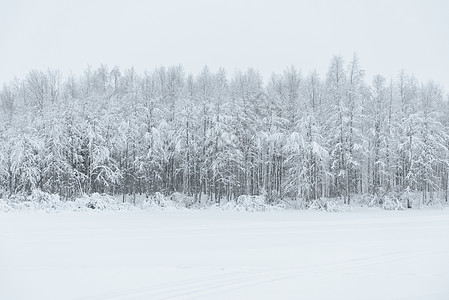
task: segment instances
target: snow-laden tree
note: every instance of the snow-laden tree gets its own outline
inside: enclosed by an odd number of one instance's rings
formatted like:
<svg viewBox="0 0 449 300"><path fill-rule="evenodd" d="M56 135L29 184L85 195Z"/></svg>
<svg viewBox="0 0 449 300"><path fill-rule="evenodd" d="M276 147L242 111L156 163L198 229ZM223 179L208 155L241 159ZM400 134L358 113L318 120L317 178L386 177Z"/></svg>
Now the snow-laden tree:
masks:
<svg viewBox="0 0 449 300"><path fill-rule="evenodd" d="M326 100L328 104L326 108L327 110L326 114L327 122L326 127L328 147L330 156L330 170L333 182L329 194L331 196L338 196L343 197L345 204L348 198L348 193L349 161L348 157L350 154L349 139L350 133L348 125L350 119L348 116L348 101L347 97L348 91L347 77L342 57L336 56L331 59L326 80Z"/></svg>
<svg viewBox="0 0 449 300"><path fill-rule="evenodd" d="M304 205L309 205L310 201L324 196L326 183L329 179L328 168L329 152L325 141L323 117L324 113L322 105L322 85L316 71L309 75L305 81L304 98L303 108L296 123L296 125L289 135L284 147L287 153L286 166L287 164L288 175L285 181L285 190L296 198L305 200Z"/></svg>
<svg viewBox="0 0 449 300"><path fill-rule="evenodd" d="M258 185L255 180L255 176L257 172L257 166L258 150L256 146L257 138L257 130L261 121L258 116L260 105L263 100L263 85L261 75L253 69L248 69L246 73L238 72L233 76L230 85L230 95L232 99L233 118L235 119L236 133L238 137L238 146L243 156L243 173L239 173L240 189L239 193L244 194L253 194L258 193Z"/></svg>
<svg viewBox="0 0 449 300"><path fill-rule="evenodd" d="M362 163L366 157L366 149L363 142L365 139L363 128L364 119L363 112L363 104L367 96L367 89L364 82L364 70L362 70L359 64L358 56L354 54L353 58L348 67L347 98L347 125L348 129L346 161L347 165L346 187L348 194L347 202L350 204L351 199L350 197L352 193L362 192L359 188L362 181L361 175L362 173Z"/></svg>
<svg viewBox="0 0 449 300"><path fill-rule="evenodd" d="M413 77L401 72L397 78L386 81L381 75L367 83L358 59L355 54L347 66L339 56L331 58L328 72L322 81L315 71L304 77L292 66L280 74L273 74L265 84L257 70L238 71L229 77L222 68L215 72L205 67L199 74L186 75L181 66L163 67L139 75L134 68L123 70L102 65L98 68L88 67L81 76L64 76L56 70L32 71L23 80L17 79L3 86L0 92L0 189L7 195L21 192L29 193L36 188L71 198L83 193L103 193L128 195L181 192L202 203L234 199L242 194L266 196L267 201L295 200L304 207L323 197L340 197L350 204L353 195L369 193L379 197L418 193L422 196L420 203L432 204L448 197L449 173L448 98L436 83L421 84Z"/></svg>
<svg viewBox="0 0 449 300"><path fill-rule="evenodd" d="M415 115L414 122L416 134L413 137L411 152L412 159L410 169L413 174L412 178L417 189L422 191L422 203L427 204L434 201L434 192L438 189L441 184L441 179L442 175L441 170L447 158L447 144L448 136L445 129L440 122L442 113L436 107L441 107L443 97L441 89L431 82L426 85L423 85L420 90L419 99L421 107Z"/></svg>

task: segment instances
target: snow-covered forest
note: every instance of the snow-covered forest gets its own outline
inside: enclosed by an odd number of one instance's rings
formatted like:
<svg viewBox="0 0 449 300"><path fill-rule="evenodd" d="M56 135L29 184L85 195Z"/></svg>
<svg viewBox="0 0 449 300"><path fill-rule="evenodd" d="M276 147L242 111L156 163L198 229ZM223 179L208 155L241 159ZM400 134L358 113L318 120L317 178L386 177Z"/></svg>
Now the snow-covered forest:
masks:
<svg viewBox="0 0 449 300"><path fill-rule="evenodd" d="M356 55L349 62L338 56L331 58L327 74L303 74L293 67L265 79L254 69L229 73L223 69L213 72L206 67L200 74L187 75L182 66L161 67L140 75L132 68L124 70L102 66L96 69L90 67L80 76L64 76L58 70L32 71L25 78L12 81L1 89L0 148L0 185L4 195L27 193L37 189L69 199L94 192L110 194L152 194L159 192L168 195L177 192L213 203L233 199L241 195L265 195L268 203L283 199L294 199L306 205L315 199L338 197L349 205L355 195L402 195L406 193L419 193L421 204L431 204L435 201L447 201L449 168L449 100L441 87L433 82L423 83L403 71L393 78L378 76L367 79Z"/></svg>

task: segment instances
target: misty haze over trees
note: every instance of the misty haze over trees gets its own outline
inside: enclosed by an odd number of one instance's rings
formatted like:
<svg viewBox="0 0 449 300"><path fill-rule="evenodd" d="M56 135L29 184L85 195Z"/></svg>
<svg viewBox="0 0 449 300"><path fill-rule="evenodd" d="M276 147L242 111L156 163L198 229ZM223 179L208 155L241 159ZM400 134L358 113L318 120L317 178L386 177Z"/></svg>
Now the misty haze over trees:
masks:
<svg viewBox="0 0 449 300"><path fill-rule="evenodd" d="M292 67L263 81L257 70L239 71L228 76L223 68L214 73L205 67L199 75L187 75L181 66L163 67L144 74L137 74L134 69L121 70L102 66L97 69L88 68L82 76L64 78L59 71L31 71L25 79L14 81L4 86L1 92L0 145L0 185L4 194L29 193L35 188L71 199L83 193L131 194L182 193L196 198L205 197L211 202L234 199L240 195L266 195L267 202L275 202L281 199L301 199L305 205L318 198L340 197L349 204L353 195L380 195L419 192L423 203L431 203L437 199L447 201L449 168L449 105L442 88L433 82L423 84L403 72L393 79L376 76L371 80L366 78L356 56L348 63L337 56L331 59L327 73L324 77L316 73L302 74Z"/></svg>

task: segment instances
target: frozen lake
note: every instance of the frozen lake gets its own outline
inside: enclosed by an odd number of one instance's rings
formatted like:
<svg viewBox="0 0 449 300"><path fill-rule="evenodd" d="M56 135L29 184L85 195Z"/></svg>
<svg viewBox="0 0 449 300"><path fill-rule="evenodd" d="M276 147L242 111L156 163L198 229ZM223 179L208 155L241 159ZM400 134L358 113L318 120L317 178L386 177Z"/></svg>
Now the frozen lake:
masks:
<svg viewBox="0 0 449 300"><path fill-rule="evenodd" d="M253 213L211 210L90 212L65 212L48 214L41 212L0 214L0 299L231 299L449 299L449 210L434 209L399 211L361 208L349 213L328 213L309 211L275 211Z"/></svg>

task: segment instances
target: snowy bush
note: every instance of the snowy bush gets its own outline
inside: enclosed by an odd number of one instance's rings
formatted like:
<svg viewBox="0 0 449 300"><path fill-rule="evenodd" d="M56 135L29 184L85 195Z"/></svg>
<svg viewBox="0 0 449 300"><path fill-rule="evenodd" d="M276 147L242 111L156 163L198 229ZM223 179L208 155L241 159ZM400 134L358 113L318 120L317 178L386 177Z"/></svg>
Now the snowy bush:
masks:
<svg viewBox="0 0 449 300"><path fill-rule="evenodd" d="M404 206L403 205L399 199L395 197L391 197L385 196L382 203L382 208L386 210L405 210Z"/></svg>
<svg viewBox="0 0 449 300"><path fill-rule="evenodd" d="M153 202L154 202L161 206L165 206L164 205L166 201L166 199L162 193L157 192L151 197Z"/></svg>
<svg viewBox="0 0 449 300"><path fill-rule="evenodd" d="M368 203L368 206L371 207L377 206L382 203L382 198L377 196L377 194L373 195L367 195L365 198L366 203Z"/></svg>
<svg viewBox="0 0 449 300"><path fill-rule="evenodd" d="M38 189L36 189L32 191L31 195L26 198L30 201L30 202L38 204L39 208L45 210L58 210L62 208L63 204L60 199L60 196L56 194L52 194L45 192L42 191Z"/></svg>
<svg viewBox="0 0 449 300"><path fill-rule="evenodd" d="M320 199L316 199L311 202L308 207L309 210L317 210L329 212L344 212L349 211L352 209L349 207L343 206L339 204L336 200L330 199L322 198Z"/></svg>
<svg viewBox="0 0 449 300"><path fill-rule="evenodd" d="M147 210L150 209L182 209L190 206L194 198L185 196L179 193L176 193L169 197L165 197L160 193L156 193L150 196L136 206L128 202L122 203L110 195L94 193L91 196L86 194L77 198L73 201L62 201L58 195L48 193L38 190L33 190L30 195L19 193L4 199L0 199L0 212L23 211L45 211L49 212L68 211L89 211L93 210L100 211L111 211L141 209Z"/></svg>
<svg viewBox="0 0 449 300"><path fill-rule="evenodd" d="M352 203L357 203L361 205L361 206L366 205L368 205L371 201L373 196L365 193L364 194L360 194L352 195Z"/></svg>
<svg viewBox="0 0 449 300"><path fill-rule="evenodd" d="M29 200L28 196L24 193L22 192L18 192L20 193L13 194L6 198L9 203L12 204L17 204L22 202L29 201Z"/></svg>
<svg viewBox="0 0 449 300"><path fill-rule="evenodd" d="M187 196L183 194L179 193L173 193L170 198L171 201L176 204L183 207L190 207L194 202L194 201L193 197Z"/></svg>
<svg viewBox="0 0 449 300"><path fill-rule="evenodd" d="M368 206L370 207L374 207L379 206L384 209L387 210L405 210L405 206L403 205L403 201L404 195L400 193L390 192L391 193L386 193L382 196L378 196L377 194L373 195L368 198L367 196L367 198L369 201Z"/></svg>
<svg viewBox="0 0 449 300"><path fill-rule="evenodd" d="M57 211L61 210L64 205L61 201L59 195L46 193L38 189L34 189L30 195L23 193L19 193L11 196L1 201L0 206L0 211L4 212L25 210L30 211L36 211L41 210L48 211Z"/></svg>
<svg viewBox="0 0 449 300"><path fill-rule="evenodd" d="M0 212L8 212L12 211L12 209L5 200L1 199L0 200Z"/></svg>
<svg viewBox="0 0 449 300"><path fill-rule="evenodd" d="M119 210L129 206L129 205L124 204L120 204L112 197L108 195L104 194L101 194L95 193L89 196L85 195L81 198L76 201L79 205L80 203L82 208L83 204L86 208L98 210Z"/></svg>
<svg viewBox="0 0 449 300"><path fill-rule="evenodd" d="M238 197L236 202L238 206L244 207L247 211L263 211L267 210L267 207L265 203L265 196L252 196L242 195Z"/></svg>
<svg viewBox="0 0 449 300"><path fill-rule="evenodd" d="M401 200L401 196L398 194L390 193L392 194L387 194L382 197L381 204L383 209L388 210L405 210L405 208L402 203Z"/></svg>
<svg viewBox="0 0 449 300"><path fill-rule="evenodd" d="M241 195L234 201L229 201L220 207L224 210L249 211L250 212L259 212L268 210L273 209L280 209L284 208L280 205L272 206L265 203L265 196L255 196Z"/></svg>
<svg viewBox="0 0 449 300"><path fill-rule="evenodd" d="M162 193L156 192L155 194L148 196L148 198L140 204L140 208L145 210L164 209L171 208L176 209L185 208L186 206L182 199L181 194L177 195L175 197L177 201L172 201L173 195L169 197L165 197Z"/></svg>

